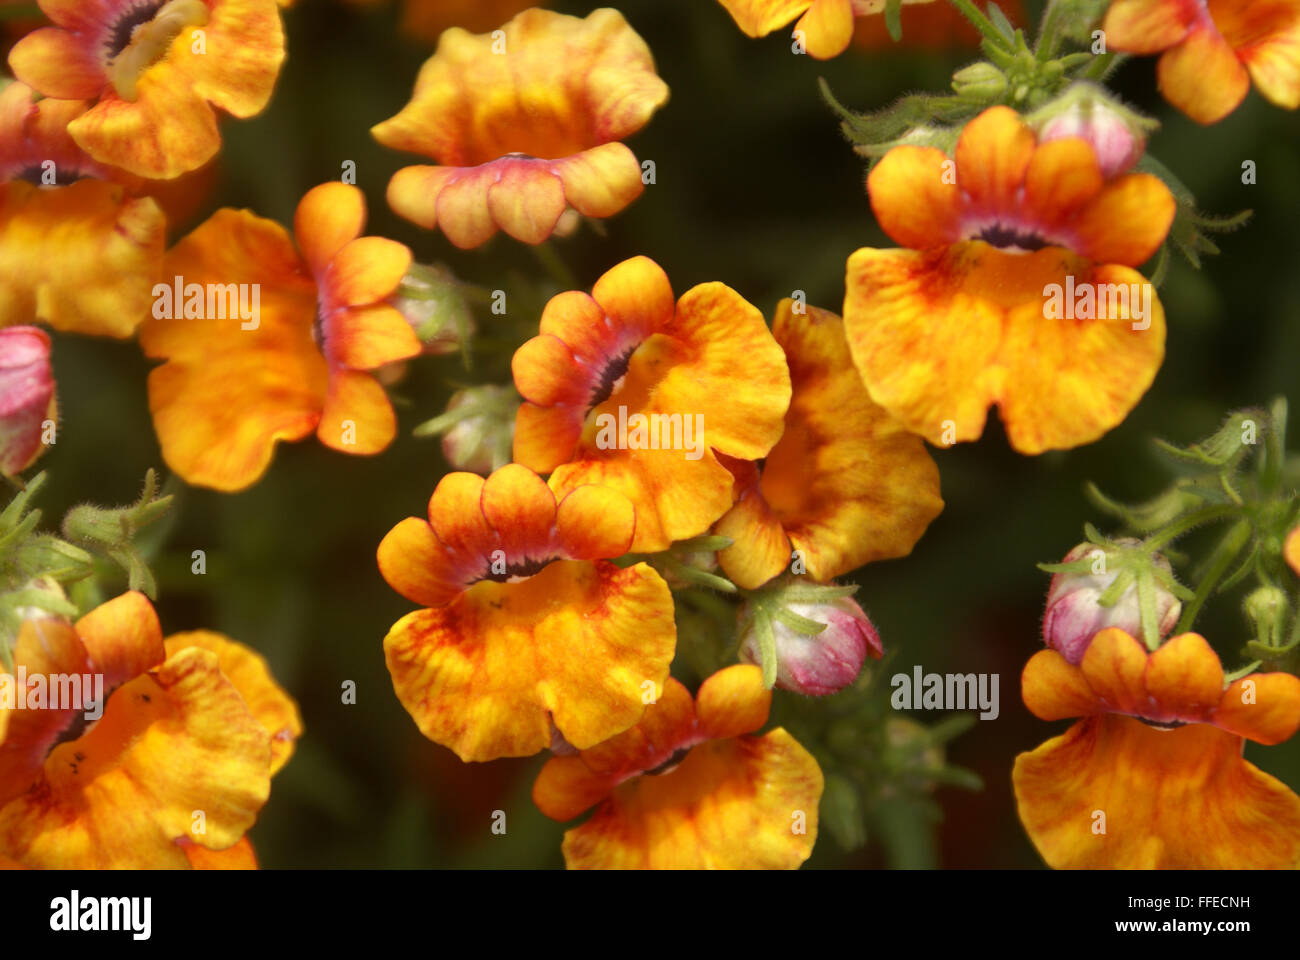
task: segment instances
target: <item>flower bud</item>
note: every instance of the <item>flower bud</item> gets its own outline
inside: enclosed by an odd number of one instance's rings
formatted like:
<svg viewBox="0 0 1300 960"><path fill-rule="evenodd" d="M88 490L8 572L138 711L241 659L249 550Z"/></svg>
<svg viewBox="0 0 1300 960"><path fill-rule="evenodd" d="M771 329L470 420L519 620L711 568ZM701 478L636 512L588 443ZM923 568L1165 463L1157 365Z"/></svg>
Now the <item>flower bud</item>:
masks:
<svg viewBox="0 0 1300 960"><path fill-rule="evenodd" d="M1145 133L1137 116L1108 100L1103 94L1085 87L1075 93L1067 93L1061 101L1061 108L1050 115L1038 128L1039 143L1071 137L1083 138L1095 152L1103 177L1108 179L1130 170L1141 157L1145 149Z"/></svg>
<svg viewBox="0 0 1300 960"><path fill-rule="evenodd" d="M438 267L414 264L404 278L392 303L410 324L423 345L425 353L435 355L454 353L461 349L464 342L473 336L475 328L472 313L454 277L447 271Z"/></svg>
<svg viewBox="0 0 1300 960"><path fill-rule="evenodd" d="M43 442L44 422L56 418L55 386L50 363L50 340L42 330L28 325L0 329L0 472L10 476L18 474L32 464L44 451L46 446Z"/></svg>
<svg viewBox="0 0 1300 960"><path fill-rule="evenodd" d="M1095 634L1106 628L1120 628L1136 638L1142 638L1140 606L1136 584L1131 584L1112 606L1102 606L1098 600L1121 572L1120 564L1110 562L1115 558L1098 545L1084 541L1067 554L1063 562L1070 563L1097 555L1094 573L1058 573L1053 576L1049 590L1043 626L1043 641L1075 665L1080 663L1087 648ZM1162 639L1172 630L1181 613L1181 603L1173 593L1157 583L1156 612L1159 634ZM1159 554L1152 554L1156 566L1172 575L1172 569L1167 559ZM1126 538L1115 542L1125 546L1135 546L1140 542Z"/></svg>
<svg viewBox="0 0 1300 960"><path fill-rule="evenodd" d="M445 430L442 441L442 449L447 462L455 469L487 475L511 461L515 415L519 402L512 388L493 385L482 385L458 391L450 399L444 417L453 422Z"/></svg>
<svg viewBox="0 0 1300 960"><path fill-rule="evenodd" d="M1008 84L1007 76L991 62L977 62L961 69L953 74L952 87L958 95L990 100L999 96L1006 91Z"/></svg>
<svg viewBox="0 0 1300 960"><path fill-rule="evenodd" d="M867 656L878 659L884 654L879 634L862 609L851 597L839 597L825 602L788 602L777 600L783 608L799 617L826 625L820 633L804 634L772 616L769 621L774 637L777 662L776 687L809 696L824 696L838 692L856 680ZM764 613L742 609L741 622L747 625L740 651L743 660L761 665L762 661L756 618Z"/></svg>

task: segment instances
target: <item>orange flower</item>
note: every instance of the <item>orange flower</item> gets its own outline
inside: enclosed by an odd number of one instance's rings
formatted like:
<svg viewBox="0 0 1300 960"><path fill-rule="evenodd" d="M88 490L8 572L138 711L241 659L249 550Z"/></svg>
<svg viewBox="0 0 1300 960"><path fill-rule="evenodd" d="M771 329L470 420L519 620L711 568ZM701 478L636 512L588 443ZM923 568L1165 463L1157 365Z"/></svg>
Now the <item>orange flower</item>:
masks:
<svg viewBox="0 0 1300 960"><path fill-rule="evenodd" d="M215 155L220 145L214 106L242 119L258 114L268 102L285 53L283 32L276 0L39 0L40 6L55 24L27 35L10 51L9 64L17 77L47 97L97 101L91 109L68 125L72 138L95 159L146 177L169 178L198 168Z"/></svg>
<svg viewBox="0 0 1300 960"><path fill-rule="evenodd" d="M572 290L552 298L541 315L540 334L518 349L512 363L515 385L525 400L516 417L514 459L538 472L553 472L549 481L558 496L592 482L618 490L636 505L635 552L666 550L671 542L703 534L732 504L733 477L714 452L745 460L764 457L779 438L790 397L790 379L784 356L758 310L722 283L706 283L688 290L675 305L669 280L658 265L643 256L619 264L599 279L590 295Z"/></svg>
<svg viewBox="0 0 1300 960"><path fill-rule="evenodd" d="M597 804L591 819L564 834L563 851L568 868L661 869L795 869L810 855L816 840L818 807L824 780L816 760L785 729L777 728L761 737L747 736L766 723L772 694L764 688L759 667L737 664L713 675L702 684L695 702L681 684L670 677L660 698L636 727L577 755L552 757L542 769L533 787L533 799L546 816L567 822Z"/></svg>
<svg viewBox="0 0 1300 960"><path fill-rule="evenodd" d="M428 519L407 518L390 531L378 548L378 567L389 584L403 596L426 607L397 621L385 639L385 654L397 695L426 737L455 751L465 762L534 754L551 743L552 725L572 744L585 749L632 726L665 683L676 640L671 593L659 575L644 562L622 570L605 560L627 553L636 521L632 505L615 491L593 486L579 487L557 502L545 483L528 469L512 463L484 478L470 473L450 473L440 481L429 502Z"/></svg>
<svg viewBox="0 0 1300 960"><path fill-rule="evenodd" d="M1044 721L1083 716L1065 733L1018 757L1012 774L1021 820L1042 857L1054 868L1242 868L1293 867L1300 864L1300 798L1283 784L1242 759L1243 738L1270 745L1288 739L1300 725L1300 679L1287 673L1253 674L1226 685L1219 659L1204 638L1194 633L1181 634L1150 654L1128 633L1113 628L1098 632L1077 668L1052 649L1038 652L1027 664L1021 681L1025 705Z"/></svg>
<svg viewBox="0 0 1300 960"><path fill-rule="evenodd" d="M830 59L844 52L853 38L855 18L882 13L885 7L885 0L719 0L741 29L750 37L763 37L782 27L798 16L795 26L796 35L802 34L807 53L817 59ZM935 0L901 0L905 4L926 4Z"/></svg>
<svg viewBox="0 0 1300 960"><path fill-rule="evenodd" d="M96 162L78 148L66 131L68 124L85 113L85 102L47 99L34 102L32 89L15 81L0 91L0 327L43 321L62 331L121 337L131 336L148 311L151 289L161 272L165 233L164 216L154 200L130 198L119 174Z"/></svg>
<svg viewBox="0 0 1300 960"><path fill-rule="evenodd" d="M566 207L590 217L612 217L638 197L644 188L641 168L631 150L619 141L639 130L669 97L646 44L615 9L599 9L583 19L530 8L491 34L474 36L459 28L448 29L419 75L411 102L397 115L373 128L374 137L389 147L430 156L440 165L399 169L388 186L388 202L396 213L428 229L439 228L457 247L470 248L486 242L499 228L518 240L535 245L550 236Z"/></svg>
<svg viewBox="0 0 1300 960"><path fill-rule="evenodd" d="M408 322L389 304L412 260L406 246L378 237L360 237L366 214L363 195L356 187L331 182L309 190L298 206L294 227L299 249L280 225L242 210L221 209L169 252L154 310L139 332L146 355L167 360L149 376L150 406L166 462L189 483L231 491L254 483L268 467L277 440L300 440L314 430L322 443L348 454L376 454L388 446L396 431L395 415L383 388L368 370L419 354L422 348Z"/></svg>
<svg viewBox="0 0 1300 960"><path fill-rule="evenodd" d="M1116 0L1109 7L1102 25L1109 45L1112 49L1141 54L1161 53L1157 68L1158 84L1167 100L1198 123L1209 124L1223 119L1243 101L1252 81L1263 97L1286 110L1300 107L1300 5L1291 0Z"/></svg>
<svg viewBox="0 0 1300 960"><path fill-rule="evenodd" d="M852 365L840 317L814 307L800 307L805 313L796 315L794 301L786 299L777 308L772 330L789 363L793 392L781 439L761 464L727 458L723 461L735 477L735 505L718 523L714 532L734 540L718 557L728 577L743 588L756 589L799 560L813 579L826 582L874 560L906 555L942 507L937 468L921 441L871 400Z"/></svg>
<svg viewBox="0 0 1300 960"><path fill-rule="evenodd" d="M1300 577L1300 524L1290 531L1284 542L1284 558L1296 575Z"/></svg>
<svg viewBox="0 0 1300 960"><path fill-rule="evenodd" d="M1135 269L1162 244L1176 211L1172 194L1156 177L1137 172L1103 180L1094 151L1083 139L1070 137L1040 144L1013 109L996 106L978 115L962 132L952 160L938 149L907 145L890 150L867 178L872 207L885 233L907 249L860 249L848 260L844 316L851 352L871 397L914 432L942 445L980 437L990 404L998 405L1013 447L1029 454L1091 442L1122 421L1151 383L1164 355L1165 315L1151 285Z"/></svg>
<svg viewBox="0 0 1300 960"><path fill-rule="evenodd" d="M862 17L857 20L853 38L853 46L876 51L894 49L915 49L942 50L979 47L982 37L978 30L953 6L946 0L934 3L917 6L907 5L902 8L901 19L902 38L896 44L890 37L883 17ZM1024 26L1026 20L1020 0L998 0L997 5L1014 26ZM974 0L976 6L986 14L989 0Z"/></svg>
<svg viewBox="0 0 1300 960"><path fill-rule="evenodd" d="M12 694L0 702L0 855L24 866L48 868L181 868L190 864L190 844L224 854L214 859L231 863L252 855L239 846L269 794L271 776L287 759L302 728L293 702L275 685L262 658L218 633L179 634L164 641L153 608L140 593L127 593L93 610L74 625L60 619L31 620L22 625L14 652L17 681L6 677L11 693L23 696L23 708ZM86 710L91 676L103 679L98 720Z"/></svg>

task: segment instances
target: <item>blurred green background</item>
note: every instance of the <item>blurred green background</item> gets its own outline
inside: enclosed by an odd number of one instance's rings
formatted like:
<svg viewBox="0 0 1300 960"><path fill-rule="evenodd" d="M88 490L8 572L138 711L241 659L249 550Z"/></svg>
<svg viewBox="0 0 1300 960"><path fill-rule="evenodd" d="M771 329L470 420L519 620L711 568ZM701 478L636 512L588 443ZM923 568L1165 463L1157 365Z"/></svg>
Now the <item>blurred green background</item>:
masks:
<svg viewBox="0 0 1300 960"><path fill-rule="evenodd" d="M302 709L307 730L251 836L265 867L559 867L562 829L535 811L528 792L544 757L469 766L421 736L392 693L380 645L386 630L412 606L386 586L374 565L375 546L394 523L421 510L446 466L436 439L412 439L411 428L440 412L455 384L507 381L509 351L532 331L552 285L531 250L502 235L470 254L393 216L382 202L388 177L413 158L379 147L367 130L402 107L431 45L399 35L397 12L387 5L363 11L323 0L302 0L286 14L289 56L270 109L252 121L225 122L218 180L198 219L221 206L246 207L287 224L301 194L354 160L372 212L368 231L408 243L420 262L445 261L466 280L509 292L509 317L478 316L485 342L468 373L457 357L421 359L397 388L400 437L384 455L368 459L334 454L313 441L281 447L266 478L238 496L187 488L157 565L165 632L209 626L261 650ZM1193 190L1204 210L1222 214L1252 207L1256 216L1199 273L1176 261L1161 292L1169 323L1168 354L1153 388L1121 427L1090 447L1028 459L1010 452L994 415L982 441L935 453L947 506L910 557L864 568L858 598L895 654L888 669L996 673L1001 677L1001 717L976 725L949 746L949 760L982 776L984 790L938 789L939 821L904 815L850 854L824 833L808 866L1041 867L1017 820L1010 785L1012 758L1065 728L1031 718L1018 699L1019 670L1036 648L1047 579L1033 564L1060 558L1079 539L1086 519L1106 527L1081 494L1086 479L1121 499L1146 499L1169 479L1150 452L1151 435L1188 443L1216 429L1226 411L1286 394L1300 406L1300 160L1297 118L1252 96L1222 124L1204 129L1166 107L1155 92L1153 59L1126 64L1116 78L1118 93L1165 124L1148 147ZM701 281L724 280L769 315L778 299L802 288L812 304L840 311L845 257L860 246L890 246L872 218L863 187L864 162L850 151L816 89L821 75L851 109L878 109L909 90L945 90L953 69L976 58L975 49L851 51L829 63L790 54L788 31L750 41L713 0L625 0L617 5L651 46L673 99L629 145L657 165L657 183L623 214L554 245L584 288L622 258L645 253L665 267L678 293ZM54 353L62 413L59 442L40 464L52 478L39 503L51 519L78 502L123 503L135 498L145 469L163 464L148 414L145 361L135 345L60 336ZM1237 593L1216 600L1198 623L1233 667L1248 633ZM1250 759L1300 789L1300 737L1281 747L1247 750ZM558 2L557 10L584 15L601 3ZM190 554L207 551L207 575L190 574ZM1241 163L1256 161L1258 184L1242 185ZM489 830L496 809L508 814L506 835ZM341 703L342 683L357 683L357 705Z"/></svg>

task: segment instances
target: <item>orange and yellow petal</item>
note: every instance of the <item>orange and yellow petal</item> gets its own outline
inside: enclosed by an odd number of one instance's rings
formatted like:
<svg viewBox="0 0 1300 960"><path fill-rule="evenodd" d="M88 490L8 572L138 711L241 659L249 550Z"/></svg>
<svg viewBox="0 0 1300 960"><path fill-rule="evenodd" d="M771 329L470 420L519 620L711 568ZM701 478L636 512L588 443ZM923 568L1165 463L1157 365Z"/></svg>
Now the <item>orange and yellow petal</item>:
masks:
<svg viewBox="0 0 1300 960"><path fill-rule="evenodd" d="M160 179L168 179L199 168L215 156L220 146L217 118L211 106L188 85L175 66L164 60L141 77L136 101L123 100L110 93L84 114L69 124L69 131L78 145L99 162L124 169L138 176Z"/></svg>
<svg viewBox="0 0 1300 960"><path fill-rule="evenodd" d="M149 376L150 407L166 462L189 483L231 492L251 485L267 470L277 441L302 439L318 428L327 402L328 367L313 339L312 328L317 312L316 288L305 272L285 229L246 211L223 209L178 243L167 255L165 276L182 278L185 287L238 284L257 285L260 309L254 329L236 313L208 317L205 300L202 317L185 317L182 305L172 304L174 316L152 316L140 327L140 343L146 355L167 361ZM354 399L346 386L332 384L334 405L328 438L350 453L387 444L375 424L354 419L356 446L342 444L345 402ZM372 413L377 401L362 389L361 412Z"/></svg>
<svg viewBox="0 0 1300 960"><path fill-rule="evenodd" d="M324 294L330 302L339 306L354 307L378 303L394 293L411 265L412 257L410 250L405 245L380 237L361 237L347 243L332 259L321 284Z"/></svg>
<svg viewBox="0 0 1300 960"><path fill-rule="evenodd" d="M815 59L831 59L844 52L852 39L854 30L854 9L850 0L813 0L812 4L797 22L795 28L796 32L802 32L807 53Z"/></svg>
<svg viewBox="0 0 1300 960"><path fill-rule="evenodd" d="M373 370L384 365L417 356L422 352L422 345L410 324L396 308L385 304L336 310L329 319L326 346L327 352L337 364L356 370Z"/></svg>
<svg viewBox="0 0 1300 960"><path fill-rule="evenodd" d="M906 145L888 151L868 176L868 187L873 211L885 233L902 246L917 249L945 245L960 239L961 193L954 177L943 175L951 160L937 148Z"/></svg>
<svg viewBox="0 0 1300 960"><path fill-rule="evenodd" d="M808 574L824 582L874 560L906 555L941 509L938 470L921 441L871 399L854 368L840 317L814 307L796 307L792 300L779 304L773 325L774 336L786 352L794 391L781 439L765 459L758 491L764 505L760 506L749 492L738 506L745 520L723 521L716 531L739 541L719 555L724 570L741 578L734 581L748 588L758 587L791 561L791 550L799 550ZM778 520L789 542L789 549L773 534L766 513ZM744 528L748 518L757 522L752 531Z"/></svg>
<svg viewBox="0 0 1300 960"><path fill-rule="evenodd" d="M59 330L115 337L129 337L149 312L152 288L162 273L165 226L163 214L152 199L130 199L121 186L86 178L64 187L43 189L21 180L0 185L0 327L42 320Z"/></svg>
<svg viewBox="0 0 1300 960"><path fill-rule="evenodd" d="M1252 3L1237 3L1212 0L1209 10L1216 26L1248 71L1257 91L1273 104L1288 109L1300 108L1300 7L1285 0L1268 0Z"/></svg>
<svg viewBox="0 0 1300 960"><path fill-rule="evenodd" d="M631 501L609 488L588 485L576 487L561 499L557 507L555 525L555 539L564 556L578 560L611 559L627 553L634 541L636 522L636 512Z"/></svg>
<svg viewBox="0 0 1300 960"><path fill-rule="evenodd" d="M751 37L762 37L786 25L813 5L816 0L719 0L722 6L727 10L741 30Z"/></svg>
<svg viewBox="0 0 1300 960"><path fill-rule="evenodd" d="M966 125L959 138L955 152L957 186L968 198L974 213L1013 211L1036 147L1035 135L1011 107L997 106L984 111Z"/></svg>
<svg viewBox="0 0 1300 960"><path fill-rule="evenodd" d="M123 868L127 867L184 868L189 862L177 841L184 837L219 851L234 845L245 835L270 793L270 739L232 683L222 675L216 654L190 647L113 692L101 720L79 739L59 744L47 755L40 785L0 807L0 846L25 864L38 867Z"/></svg>
<svg viewBox="0 0 1300 960"><path fill-rule="evenodd" d="M269 101L286 54L285 37L281 17L273 0L223 0L210 4L210 19L204 27L205 53L195 53L189 31L183 31L169 53L169 58L177 63L182 75L198 95L216 107L238 118L248 118L260 113Z"/></svg>
<svg viewBox="0 0 1300 960"><path fill-rule="evenodd" d="M323 407L316 430L317 437L324 445L341 452L357 455L374 455L382 452L390 445L396 434L396 416L384 387L369 372L347 369L336 369L330 373Z"/></svg>
<svg viewBox="0 0 1300 960"><path fill-rule="evenodd" d="M293 232L299 250L315 276L323 276L331 263L343 248L360 236L364 228L367 215L364 194L354 186L338 182L329 182L310 189L301 199L295 212Z"/></svg>
<svg viewBox="0 0 1300 960"><path fill-rule="evenodd" d="M8 65L19 80L49 97L72 100L94 99L99 96L108 81L104 66L92 46L67 30L56 27L45 27L26 34L10 51Z"/></svg>
<svg viewBox="0 0 1300 960"><path fill-rule="evenodd" d="M1160 52L1181 42L1202 15L1204 5L1196 0L1115 0L1108 7L1102 26L1109 46L1115 49L1147 54Z"/></svg>
<svg viewBox="0 0 1300 960"><path fill-rule="evenodd" d="M1104 707L1082 672L1055 650L1040 650L1031 657L1023 670L1021 679L1022 697L1026 706L1035 716L1048 721L1086 716L1102 711Z"/></svg>
<svg viewBox="0 0 1300 960"><path fill-rule="evenodd" d="M567 866L572 869L796 869L811 854L817 833L817 814L824 781L815 759L785 731L777 728L763 737L713 741L694 747L677 767L659 775L643 775L619 785L584 824L567 832L562 847Z"/></svg>
<svg viewBox="0 0 1300 960"><path fill-rule="evenodd" d="M192 870L255 870L259 868L255 852L249 839L245 836L235 845L224 850L216 851L192 842L187 839L180 844Z"/></svg>
<svg viewBox="0 0 1300 960"><path fill-rule="evenodd" d="M469 761L531 755L551 743L551 720L568 742L583 750L634 725L645 709L645 694L661 692L675 647L672 599L664 580L643 563L622 571L605 562L557 561L521 583L479 582L444 607L414 612L396 623L385 640L386 657L397 695L424 734Z"/></svg>
<svg viewBox="0 0 1300 960"><path fill-rule="evenodd" d="M1284 542L1283 555L1285 560L1298 577L1300 577L1300 525L1290 531Z"/></svg>
<svg viewBox="0 0 1300 960"><path fill-rule="evenodd" d="M292 757L296 741L303 732L302 720L296 703L276 682L264 657L251 648L217 632L204 630L174 633L164 640L168 658L188 648L200 648L216 654L221 672L234 686L251 712L270 736L271 758L270 772L273 777Z"/></svg>
<svg viewBox="0 0 1300 960"><path fill-rule="evenodd" d="M640 129L667 99L668 89L656 73L650 50L618 11L604 7L581 19L536 8L524 11L503 26L500 38L490 34L472 35L456 27L443 33L436 54L422 67L412 100L398 115L373 128L375 137L387 146L430 156L443 166L474 167L514 153L549 161L622 139Z"/></svg>
<svg viewBox="0 0 1300 960"><path fill-rule="evenodd" d="M1181 43L1162 54L1157 65L1157 80L1161 92L1170 103L1199 123L1206 124L1216 123L1237 108L1250 89L1250 74L1221 34L1210 23L1193 29Z"/></svg>
<svg viewBox="0 0 1300 960"><path fill-rule="evenodd" d="M551 485L559 496L585 483L614 487L637 507L636 552L662 550L671 542L703 533L731 507L732 475L715 458L713 450L744 460L766 456L780 435L790 395L789 373L783 353L756 309L724 284L709 282L684 293L664 331L638 345L627 362L626 372L608 398L586 414L584 432L575 459L552 472ZM645 419L645 445L660 444L660 448L642 448L642 439L633 439L633 415ZM728 404L716 404L717 396L728 396Z"/></svg>
<svg viewBox="0 0 1300 960"><path fill-rule="evenodd" d="M711 739L727 739L753 733L767 722L772 698L771 691L763 684L761 668L750 664L736 664L714 673L702 683L696 697L696 713L701 734Z"/></svg>
<svg viewBox="0 0 1300 960"><path fill-rule="evenodd" d="M422 67L411 102L399 114L373 128L373 135L384 145L433 157L441 165L409 167L395 173L388 187L389 203L398 214L430 229L437 227L458 247L471 248L486 242L499 228L524 243L537 244L549 237L567 206L593 217L612 216L636 198L644 188L634 155L618 141L640 129L667 99L668 88L657 76L649 49L615 9L599 9L584 19L532 8L519 14L497 33L473 35L455 27L442 34L436 54Z"/></svg>
<svg viewBox="0 0 1300 960"><path fill-rule="evenodd" d="M85 649L89 665L94 672L103 674L105 688L111 689L146 672L164 661L167 655L157 614L147 597L138 591L130 591L97 606L75 623L75 630Z"/></svg>
<svg viewBox="0 0 1300 960"><path fill-rule="evenodd" d="M735 478L733 493L734 504L714 527L714 534L730 538L734 543L718 553L719 562L727 576L736 584L747 589L757 588L778 575L791 564L793 557L791 542L779 517L762 495L758 465L750 461L741 461L723 456L719 458Z"/></svg>
<svg viewBox="0 0 1300 960"><path fill-rule="evenodd" d="M1151 383L1163 358L1165 330L1163 311L1152 290L1150 315L1137 325L1119 300L1095 305L1093 319L1046 319L1046 291L1053 283L1064 289L1069 275L1079 287L1121 283L1142 295L1152 287L1140 274L1121 266L1096 267L1058 247L1012 255L976 240L925 252L862 249L849 258L844 323L853 357L872 398L914 432L937 444L979 438L989 405L998 403L1013 447L1026 454L1068 448L1093 441L1123 420Z"/></svg>
<svg viewBox="0 0 1300 960"><path fill-rule="evenodd" d="M1285 785L1241 758L1242 738L1210 725L1194 724L1170 730L1157 729L1131 717L1106 714L1082 720L1065 733L1018 757L1012 775L1021 821L1045 862L1057 869L1098 868L1139 869L1172 868L1292 868L1300 864L1300 799Z"/></svg>

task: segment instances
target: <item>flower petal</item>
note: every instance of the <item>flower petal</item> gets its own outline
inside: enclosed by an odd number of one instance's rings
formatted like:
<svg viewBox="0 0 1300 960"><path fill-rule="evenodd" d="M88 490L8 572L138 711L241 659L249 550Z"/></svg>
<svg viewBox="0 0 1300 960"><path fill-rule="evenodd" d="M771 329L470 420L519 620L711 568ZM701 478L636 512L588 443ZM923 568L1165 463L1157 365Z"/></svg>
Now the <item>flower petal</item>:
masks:
<svg viewBox="0 0 1300 960"><path fill-rule="evenodd" d="M146 672L162 663L167 656L157 615L152 605L143 593L130 591L99 605L79 619L76 624L76 632L84 644L90 665L95 671L103 674L105 689L111 689Z"/></svg>
<svg viewBox="0 0 1300 960"><path fill-rule="evenodd" d="M1268 745L1280 743L1290 738L1300 726L1300 678L1284 673L1256 674L1236 680L1224 690L1213 717L1214 724L1237 735Z"/></svg>
<svg viewBox="0 0 1300 960"><path fill-rule="evenodd" d="M1201 5L1194 0L1115 0L1108 7L1102 26L1108 45L1115 49L1143 54L1160 52L1182 41L1201 14Z"/></svg>
<svg viewBox="0 0 1300 960"><path fill-rule="evenodd" d="M677 769L654 777L642 776L620 785L586 823L566 833L562 849L569 869L796 869L810 854L816 839L818 806L825 781L814 758L786 732L778 728L761 738L709 742L693 748ZM801 820L807 832L796 829Z"/></svg>
<svg viewBox="0 0 1300 960"><path fill-rule="evenodd" d="M293 231L298 248L316 276L322 276L331 262L346 245L360 236L366 222L366 209L364 195L357 187L339 182L330 182L313 187L303 196L295 212Z"/></svg>
<svg viewBox="0 0 1300 960"><path fill-rule="evenodd" d="M1147 652L1140 642L1119 628L1109 628L1097 633L1082 658L1080 670L1106 710L1135 715L1144 715L1156 706L1149 699L1145 683Z"/></svg>
<svg viewBox="0 0 1300 960"><path fill-rule="evenodd" d="M1213 26L1206 24L1193 29L1182 42L1163 53L1157 64L1157 77L1159 88L1168 101L1198 123L1209 124L1217 122L1236 109L1249 91L1250 75L1233 50Z"/></svg>
<svg viewBox="0 0 1300 960"><path fill-rule="evenodd" d="M658 690L664 682L675 645L671 594L662 579L643 563L622 571L609 563L554 562L526 581L516 584L478 583L443 608L414 612L396 623L385 641L386 657L397 695L427 737L452 749L466 762L534 754L551 742L550 716L565 739L583 750L633 725L643 712L642 685L648 681Z"/></svg>
<svg viewBox="0 0 1300 960"><path fill-rule="evenodd" d="M361 306L378 303L394 293L412 263L411 251L405 245L380 237L361 237L347 243L331 261L322 285L334 303L349 306Z"/></svg>
<svg viewBox="0 0 1300 960"><path fill-rule="evenodd" d="M767 722L772 698L772 692L764 687L761 668L750 664L735 664L713 674L702 683L696 698L696 711L701 733L710 739L726 739L754 732Z"/></svg>
<svg viewBox="0 0 1300 960"><path fill-rule="evenodd" d="M575 560L612 559L628 552L634 539L636 518L633 504L625 497L610 488L589 486L575 487L559 502L556 518L556 539L568 557Z"/></svg>
<svg viewBox="0 0 1300 960"><path fill-rule="evenodd" d="M960 238L961 194L954 177L944 175L946 165L953 163L943 152L935 148L904 145L888 151L867 177L867 185L873 211L886 234L901 246L920 249L956 242Z"/></svg>
<svg viewBox="0 0 1300 960"><path fill-rule="evenodd" d="M327 349L336 363L357 370L372 370L386 364L417 356L422 352L422 345L410 324L398 310L386 304L343 309L333 313L328 322Z"/></svg>
<svg viewBox="0 0 1300 960"><path fill-rule="evenodd" d="M93 46L72 32L55 27L45 27L28 33L14 45L9 54L9 65L16 77L45 96L73 100L98 98L109 81L102 62L94 54Z"/></svg>
<svg viewBox="0 0 1300 960"><path fill-rule="evenodd" d="M1102 707L1082 671L1054 650L1039 650L1027 663L1021 676L1022 696L1026 707L1038 718L1049 721L1089 715L1101 711Z"/></svg>
<svg viewBox="0 0 1300 960"><path fill-rule="evenodd" d="M807 53L815 59L823 60L834 58L846 50L852 38L854 29L854 10L849 0L815 0L796 25L796 30L804 33Z"/></svg>
<svg viewBox="0 0 1300 960"><path fill-rule="evenodd" d="M222 675L232 683L252 714L266 731L270 739L271 757L270 773L273 777L292 757L297 739L302 735L303 725L297 704L275 680L266 659L255 650L215 631L197 630L172 634L165 639L166 654L169 658L189 648L208 650L216 655ZM246 856L251 857L253 852L249 846Z"/></svg>
<svg viewBox="0 0 1300 960"><path fill-rule="evenodd" d="M1300 863L1300 799L1282 783L1241 759L1241 738L1209 725L1195 724L1172 730L1158 730L1130 717L1103 715L1084 720L1016 760L1013 777L1020 817L1032 841L1049 866L1059 869L1096 868L1141 869L1164 868L1236 869L1293 867Z"/></svg>
<svg viewBox="0 0 1300 960"><path fill-rule="evenodd" d="M993 212L1014 210L1036 146L1035 134L1011 107L997 106L984 111L968 123L961 133L955 152L957 184L968 197L975 212Z"/></svg>
<svg viewBox="0 0 1300 960"><path fill-rule="evenodd" d="M387 448L396 434L396 417L384 387L368 372L340 369L332 372L328 380L329 387L316 431L319 440L333 449L356 455L374 455Z"/></svg>

